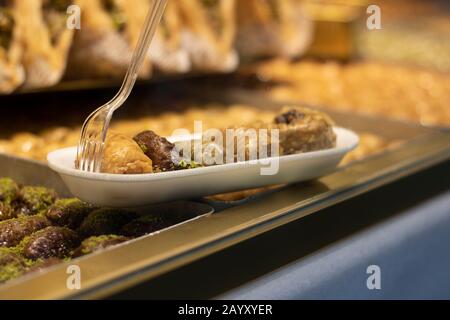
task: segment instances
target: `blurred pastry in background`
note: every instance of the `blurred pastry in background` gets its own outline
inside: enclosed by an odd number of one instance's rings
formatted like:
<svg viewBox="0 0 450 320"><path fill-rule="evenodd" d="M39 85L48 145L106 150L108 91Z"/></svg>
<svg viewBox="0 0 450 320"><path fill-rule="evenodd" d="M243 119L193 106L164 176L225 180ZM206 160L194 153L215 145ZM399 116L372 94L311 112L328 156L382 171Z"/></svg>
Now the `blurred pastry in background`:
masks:
<svg viewBox="0 0 450 320"><path fill-rule="evenodd" d="M235 70L237 68L239 61L238 55L234 48L236 29L236 0L177 0L179 6L184 28L183 35L183 45L188 52L190 57L193 69L206 72L227 72Z"/></svg>
<svg viewBox="0 0 450 320"><path fill-rule="evenodd" d="M300 1L290 0L248 0L244 1L238 1L238 11L237 9L238 21L237 48L240 54L245 57L285 56L286 57L292 57L300 55L304 52L312 41L313 25L304 13Z"/></svg>
<svg viewBox="0 0 450 320"><path fill-rule="evenodd" d="M398 140L389 140L382 137L378 135L368 132L359 133L360 143L358 147L345 156L341 163L341 167L357 161L363 160L371 156L377 155L387 151L388 150L396 147L404 143L404 141Z"/></svg>
<svg viewBox="0 0 450 320"><path fill-rule="evenodd" d="M304 60L296 62L291 62L284 59L278 59L262 63L256 70L258 77L278 84L269 90L270 96L279 102L298 101L312 105L322 106L326 108L346 112L352 112L379 116L417 123L428 126L448 126L450 122L450 109L447 104L450 99L450 75L421 68L371 61L363 61L346 64L338 63L331 61L322 62L313 60Z"/></svg>
<svg viewBox="0 0 450 320"><path fill-rule="evenodd" d="M75 0L81 9L82 28L76 34L70 56L67 74L67 78L73 79L90 78L120 77L125 74L132 57L133 49L137 42L148 10L141 7L147 2L142 0ZM147 60L141 70L141 77L149 77L151 73L151 64Z"/></svg>
<svg viewBox="0 0 450 320"><path fill-rule="evenodd" d="M17 20L20 30L21 38L24 48L23 64L26 72L25 88L34 88L47 87L57 84L61 79L66 69L68 55L73 39L73 31L66 27L66 10L74 2L70 0L54 1L48 0L21 0L16 2L17 9L20 14Z"/></svg>
<svg viewBox="0 0 450 320"><path fill-rule="evenodd" d="M182 23L180 16L179 7L175 1L169 1L166 7L165 13L162 19L159 27L152 42L149 54L150 59L156 69L162 72L171 74L176 73L185 73L191 70L191 62L187 50L183 47L181 35L182 31ZM143 0L148 2L150 0Z"/></svg>
<svg viewBox="0 0 450 320"><path fill-rule="evenodd" d="M0 93L10 93L23 83L25 75L23 67L21 64L22 51L22 47L19 40L20 30L17 25L17 7L15 3L17 1L0 1Z"/></svg>

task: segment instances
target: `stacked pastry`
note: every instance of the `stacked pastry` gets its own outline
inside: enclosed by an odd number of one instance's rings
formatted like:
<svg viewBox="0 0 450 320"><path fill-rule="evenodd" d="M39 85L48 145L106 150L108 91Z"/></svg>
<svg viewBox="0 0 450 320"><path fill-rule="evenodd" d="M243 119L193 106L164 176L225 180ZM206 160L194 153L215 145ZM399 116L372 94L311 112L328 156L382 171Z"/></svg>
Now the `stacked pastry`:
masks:
<svg viewBox="0 0 450 320"><path fill-rule="evenodd" d="M72 2L71 0L58 1L44 0L2 0L0 6L0 92L9 92L23 84L27 88L45 87L53 85L60 81L66 68L67 57L72 41L73 31L66 27L66 11Z"/></svg>
<svg viewBox="0 0 450 320"><path fill-rule="evenodd" d="M153 0L0 0L0 93L8 93L23 85L28 88L47 87L58 83L63 76L68 79L121 78L125 73L130 62L149 8ZM271 55L294 56L302 53L309 41L310 22L303 16L297 0L170 0L140 75L143 78L150 78L153 69L165 74L196 72L228 72L238 68L240 55L249 58ZM80 30L75 31L67 26L73 12L67 9L73 4L80 8Z"/></svg>
<svg viewBox="0 0 450 320"><path fill-rule="evenodd" d="M180 15L180 9L176 1L169 1L166 7L165 13L154 38L149 53L149 58L153 63L155 68L161 72L173 74L174 73L184 73L191 70L191 63L188 52L184 49L182 41L182 21ZM145 2L149 0L141 0Z"/></svg>
<svg viewBox="0 0 450 320"><path fill-rule="evenodd" d="M148 1L134 0L75 0L76 4L80 7L82 24L81 29L76 35L70 56L67 77L72 78L97 78L120 77L124 75L131 60L133 48L137 43L146 15L149 6L145 6ZM148 60L141 70L141 77L150 77L151 66Z"/></svg>

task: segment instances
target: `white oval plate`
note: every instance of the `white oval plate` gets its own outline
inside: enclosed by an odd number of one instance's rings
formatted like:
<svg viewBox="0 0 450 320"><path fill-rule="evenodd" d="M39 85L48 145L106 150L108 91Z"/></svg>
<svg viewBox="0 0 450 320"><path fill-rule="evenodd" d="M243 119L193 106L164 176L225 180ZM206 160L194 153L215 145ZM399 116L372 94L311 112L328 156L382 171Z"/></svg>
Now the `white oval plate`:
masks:
<svg viewBox="0 0 450 320"><path fill-rule="evenodd" d="M252 163L244 162L178 171L152 174L128 175L121 175L83 172L74 168L74 161L76 157L76 147L68 148L55 151L48 155L48 165L59 174L73 195L84 201L100 206L117 207L128 207L139 206L176 200L188 199L239 190L255 188L271 185L286 184L305 181L321 177L334 171L346 154L358 146L359 138L354 132L341 128L334 128L337 135L337 144L336 148L326 150L266 159L264 163ZM270 166L276 168L278 163L278 173L271 175L262 175L261 170Z"/></svg>

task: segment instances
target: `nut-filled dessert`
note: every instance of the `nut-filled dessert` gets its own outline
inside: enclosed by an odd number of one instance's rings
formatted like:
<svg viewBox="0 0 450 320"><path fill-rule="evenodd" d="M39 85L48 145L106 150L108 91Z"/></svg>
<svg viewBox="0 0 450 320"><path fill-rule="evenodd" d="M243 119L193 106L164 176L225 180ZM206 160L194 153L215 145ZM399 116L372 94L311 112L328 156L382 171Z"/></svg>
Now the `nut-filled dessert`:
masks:
<svg viewBox="0 0 450 320"><path fill-rule="evenodd" d="M254 160L265 157L289 155L334 148L336 144L336 136L333 130L333 122L326 114L303 107L289 108L284 109L269 122L259 122L233 128L233 134L231 141L222 141L222 144L209 140L208 134L203 134L201 141L189 143L190 156L186 157L182 150L185 145L185 140L178 144L171 142L152 131L144 131L130 138L122 134L112 133L107 138L101 170L103 173L124 174L132 174L153 173L195 168L199 166L206 166ZM256 135L254 140L247 136L248 130L263 130L268 133L265 140ZM239 147L240 143L244 149L242 155L239 154ZM216 161L207 161L208 156L214 157ZM222 133L226 134L227 129L221 129ZM252 159L253 149L257 151ZM231 149L227 148L232 144Z"/></svg>
<svg viewBox="0 0 450 320"><path fill-rule="evenodd" d="M0 284L31 272L37 271L70 259L93 253L125 242L129 240L154 233L158 231L192 218L175 214L149 214L137 212L130 210L98 208L76 199L67 199L59 198L56 192L48 188L36 186L22 186L9 178L0 178Z"/></svg>

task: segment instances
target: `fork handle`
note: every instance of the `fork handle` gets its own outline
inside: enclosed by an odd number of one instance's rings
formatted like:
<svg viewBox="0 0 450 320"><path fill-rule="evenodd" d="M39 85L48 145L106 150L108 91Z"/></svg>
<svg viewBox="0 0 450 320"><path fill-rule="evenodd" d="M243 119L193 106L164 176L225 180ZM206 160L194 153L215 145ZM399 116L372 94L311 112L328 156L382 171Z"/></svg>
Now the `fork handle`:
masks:
<svg viewBox="0 0 450 320"><path fill-rule="evenodd" d="M121 87L119 91L109 104L112 112L116 110L123 105L130 95L133 88L138 77L138 74L147 55L151 42L162 17L168 0L152 0L151 6L148 13L144 24L144 28L141 33L130 64Z"/></svg>

